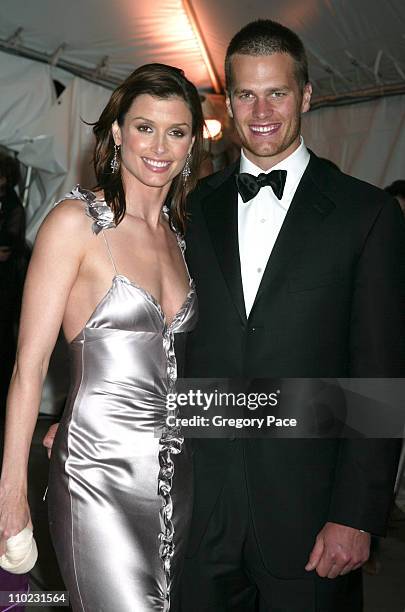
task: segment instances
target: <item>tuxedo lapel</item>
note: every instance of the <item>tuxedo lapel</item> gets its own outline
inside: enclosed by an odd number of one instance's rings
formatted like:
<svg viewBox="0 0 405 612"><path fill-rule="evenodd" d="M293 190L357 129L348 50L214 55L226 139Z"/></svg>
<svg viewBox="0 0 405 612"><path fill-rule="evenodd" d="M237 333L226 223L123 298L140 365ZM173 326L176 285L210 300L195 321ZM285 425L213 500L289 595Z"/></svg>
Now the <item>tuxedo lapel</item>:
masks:
<svg viewBox="0 0 405 612"><path fill-rule="evenodd" d="M213 184L214 189L204 201L202 205L204 215L214 249L225 280L235 306L243 322L246 323L246 316L240 266L238 235L238 210L237 206L238 198L235 176L239 166L239 161L231 167L224 180L219 185Z"/></svg>
<svg viewBox="0 0 405 612"><path fill-rule="evenodd" d="M273 283L286 276L290 261L297 257L307 241L314 232L318 231L321 223L326 216L333 210L335 206L328 196L324 195L322 188L318 185L322 184L322 171L323 167L316 156L312 155L310 161L297 189L266 266L250 315L254 312L257 303Z"/></svg>

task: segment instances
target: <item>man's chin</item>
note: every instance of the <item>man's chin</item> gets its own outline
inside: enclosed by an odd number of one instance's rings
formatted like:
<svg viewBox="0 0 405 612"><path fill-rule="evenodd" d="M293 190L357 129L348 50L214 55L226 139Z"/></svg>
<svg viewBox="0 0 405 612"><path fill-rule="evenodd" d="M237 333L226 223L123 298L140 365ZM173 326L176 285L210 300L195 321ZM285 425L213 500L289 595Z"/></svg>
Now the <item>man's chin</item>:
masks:
<svg viewBox="0 0 405 612"><path fill-rule="evenodd" d="M264 162L265 158L272 162L271 165L278 163L295 151L300 142L299 137L291 141L283 142L284 143L266 142L258 143L249 141L242 144L246 157L259 166L261 166L260 161Z"/></svg>
<svg viewBox="0 0 405 612"><path fill-rule="evenodd" d="M273 144L263 143L260 147L256 146L252 146L249 142L248 146L244 145L243 146L246 157L254 163L260 164L260 159L271 158L280 155L283 149Z"/></svg>

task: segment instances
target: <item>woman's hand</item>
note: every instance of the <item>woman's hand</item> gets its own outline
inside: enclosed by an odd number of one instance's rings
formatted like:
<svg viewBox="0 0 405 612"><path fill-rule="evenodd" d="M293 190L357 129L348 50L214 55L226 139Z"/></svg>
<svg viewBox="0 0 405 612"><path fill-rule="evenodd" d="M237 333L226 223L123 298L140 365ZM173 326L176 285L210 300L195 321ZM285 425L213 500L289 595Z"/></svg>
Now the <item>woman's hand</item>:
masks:
<svg viewBox="0 0 405 612"><path fill-rule="evenodd" d="M6 550L6 540L15 535L24 529L28 524L32 529L32 523L26 495L22 492L18 492L15 488L8 488L0 483L0 556L4 554Z"/></svg>

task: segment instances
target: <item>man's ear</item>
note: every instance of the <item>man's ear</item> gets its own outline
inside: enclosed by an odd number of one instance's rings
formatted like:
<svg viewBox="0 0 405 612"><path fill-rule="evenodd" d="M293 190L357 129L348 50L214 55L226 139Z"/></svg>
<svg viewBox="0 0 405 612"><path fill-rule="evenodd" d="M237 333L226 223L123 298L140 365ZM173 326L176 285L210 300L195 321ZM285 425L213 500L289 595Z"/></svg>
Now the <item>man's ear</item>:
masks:
<svg viewBox="0 0 405 612"><path fill-rule="evenodd" d="M232 119L233 117L233 113L230 95L230 94L227 90L226 94L225 101L228 114Z"/></svg>
<svg viewBox="0 0 405 612"><path fill-rule="evenodd" d="M121 130L118 124L118 123L116 119L112 125L111 129L114 141L116 145L120 145L122 144L121 139Z"/></svg>
<svg viewBox="0 0 405 612"><path fill-rule="evenodd" d="M301 112L303 113L307 112L310 108L310 104L312 93L312 87L311 83L308 82L304 87L303 92L303 96L301 106Z"/></svg>

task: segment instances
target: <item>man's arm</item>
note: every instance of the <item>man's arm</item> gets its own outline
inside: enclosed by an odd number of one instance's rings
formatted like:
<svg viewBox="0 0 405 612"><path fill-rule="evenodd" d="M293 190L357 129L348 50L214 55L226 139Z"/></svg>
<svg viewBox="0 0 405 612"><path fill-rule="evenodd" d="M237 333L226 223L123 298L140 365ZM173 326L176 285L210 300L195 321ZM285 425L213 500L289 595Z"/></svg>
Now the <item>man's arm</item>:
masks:
<svg viewBox="0 0 405 612"><path fill-rule="evenodd" d="M399 208L394 202L386 199L367 237L358 264L354 283L350 335L350 376L355 377L377 377L386 378L403 377L405 369L405 223ZM367 560L370 538L368 532L379 535L384 535L392 497L400 450L400 439L342 439L336 468L334 489L329 512L329 520L318 535L306 567L308 571L315 569L320 576L337 577L359 567Z"/></svg>

